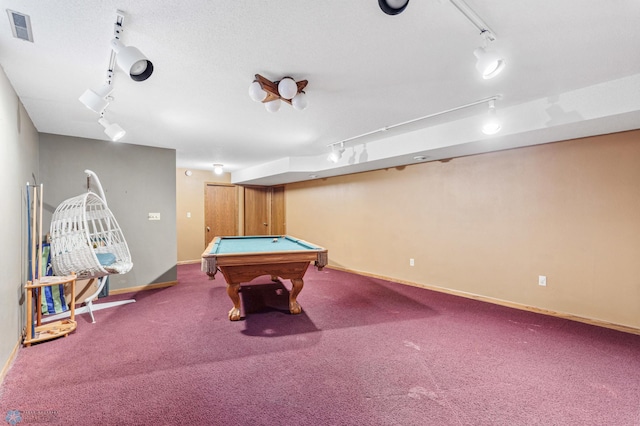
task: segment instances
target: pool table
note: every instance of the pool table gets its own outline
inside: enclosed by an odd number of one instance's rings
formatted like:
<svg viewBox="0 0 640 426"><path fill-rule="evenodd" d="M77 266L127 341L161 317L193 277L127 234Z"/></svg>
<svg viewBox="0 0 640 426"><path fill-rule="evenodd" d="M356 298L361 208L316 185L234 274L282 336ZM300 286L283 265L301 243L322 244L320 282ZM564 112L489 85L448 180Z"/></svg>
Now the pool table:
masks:
<svg viewBox="0 0 640 426"><path fill-rule="evenodd" d="M259 276L270 275L272 280L276 281L278 277L291 280L292 286L289 297L289 309L292 315L301 313L301 308L297 301L297 297L304 286L303 277L310 263L314 262L319 271L328 263L328 251L324 248L290 236L271 236L243 236L215 237L208 246L202 255L202 269L212 280L220 269L227 283L227 293L233 303L233 307L228 314L229 320L234 321L240 320L240 300L239 293L241 283L246 283Z"/></svg>

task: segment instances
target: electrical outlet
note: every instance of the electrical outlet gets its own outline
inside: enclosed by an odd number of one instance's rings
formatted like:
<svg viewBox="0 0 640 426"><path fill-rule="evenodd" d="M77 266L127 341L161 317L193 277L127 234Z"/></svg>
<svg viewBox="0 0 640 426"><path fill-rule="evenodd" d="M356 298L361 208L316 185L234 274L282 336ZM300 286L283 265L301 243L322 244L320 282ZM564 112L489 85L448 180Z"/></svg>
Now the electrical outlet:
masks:
<svg viewBox="0 0 640 426"><path fill-rule="evenodd" d="M414 266L415 264L414 259L412 258L409 259L409 264L410 266Z"/></svg>
<svg viewBox="0 0 640 426"><path fill-rule="evenodd" d="M148 220L160 220L160 213L150 213L152 212L148 213Z"/></svg>
<svg viewBox="0 0 640 426"><path fill-rule="evenodd" d="M540 275L538 281L539 286L546 286L547 284L547 277L545 276Z"/></svg>

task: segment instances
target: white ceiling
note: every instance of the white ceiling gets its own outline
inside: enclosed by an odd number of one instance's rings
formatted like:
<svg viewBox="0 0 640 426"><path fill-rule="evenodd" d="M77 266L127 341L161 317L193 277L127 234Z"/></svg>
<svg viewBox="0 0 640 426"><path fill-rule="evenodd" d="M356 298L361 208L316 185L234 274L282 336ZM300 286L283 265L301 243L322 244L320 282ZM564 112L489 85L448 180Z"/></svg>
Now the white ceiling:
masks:
<svg viewBox="0 0 640 426"><path fill-rule="evenodd" d="M85 90L105 83L117 9L125 12L123 43L138 47L154 64L154 74L145 82L134 82L120 70L115 73L113 99L104 117L128 130L123 143L177 149L177 168L210 169L213 163L223 163L235 183L276 184L414 163L416 155L427 155L429 161L483 152L640 128L640 0L466 0L498 37L490 46L501 53L508 63L502 75L485 81L476 73L473 49L483 44L478 30L447 0L411 0L405 12L392 17L381 12L376 0L190 0L179 2L167 0L50 0L44 1L0 0L3 9L11 9L31 16L34 43L13 38L7 16L0 18L0 63L39 132L107 140L97 116L77 100ZM270 113L249 98L247 90L256 72L275 81L288 74L297 80L307 79L308 108L300 112L284 104L278 113ZM495 103L504 125L499 135L485 136L478 130L487 110L484 104L351 140L340 163L329 164L327 145L496 95L503 97Z"/></svg>

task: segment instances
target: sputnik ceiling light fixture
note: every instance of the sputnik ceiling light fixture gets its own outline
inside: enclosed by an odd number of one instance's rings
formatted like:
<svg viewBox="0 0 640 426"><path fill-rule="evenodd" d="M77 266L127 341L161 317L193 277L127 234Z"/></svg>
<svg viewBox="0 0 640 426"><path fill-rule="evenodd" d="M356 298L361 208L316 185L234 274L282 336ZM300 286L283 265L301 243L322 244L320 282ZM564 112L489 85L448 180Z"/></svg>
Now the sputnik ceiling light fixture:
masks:
<svg viewBox="0 0 640 426"><path fill-rule="evenodd" d="M282 101L292 105L295 110L304 110L308 104L304 90L308 83L307 79L296 82L292 77L284 77L279 81L273 82L256 73L254 80L249 87L249 95L253 101L264 103L266 109L270 112L277 112L280 108Z"/></svg>
<svg viewBox="0 0 640 426"><path fill-rule="evenodd" d="M331 150L327 160L334 163L338 162L345 150L345 143L381 132L385 132L394 128L406 125L427 119L432 118L485 103L489 103L489 114L483 125L482 132L488 135L497 133L502 128L496 112L495 105L495 101L501 99L502 95L494 95L483 99L435 113L427 115L385 127L336 142L327 145Z"/></svg>
<svg viewBox="0 0 640 426"><path fill-rule="evenodd" d="M102 125L105 129L104 131L111 140L116 141L122 138L126 133L124 129L115 123L111 123L104 118L105 112L110 103L114 98L110 95L113 91L113 77L116 64L135 81L143 81L149 78L153 72L153 64L136 48L132 46L125 46L120 40L120 36L123 31L124 13L118 9L116 12L116 21L114 25L114 36L110 43L111 51L106 81L103 85L94 90L88 89L80 96L79 101L91 110L100 116L98 123Z"/></svg>

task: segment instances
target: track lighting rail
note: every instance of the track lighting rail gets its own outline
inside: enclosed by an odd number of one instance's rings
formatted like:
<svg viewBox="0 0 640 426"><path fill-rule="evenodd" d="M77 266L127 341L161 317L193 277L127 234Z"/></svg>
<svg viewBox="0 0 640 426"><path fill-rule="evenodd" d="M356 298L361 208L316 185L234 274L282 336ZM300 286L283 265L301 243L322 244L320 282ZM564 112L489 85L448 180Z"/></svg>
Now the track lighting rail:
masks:
<svg viewBox="0 0 640 426"><path fill-rule="evenodd" d="M503 95L493 95L493 96L485 98L463 105L455 107L435 113L426 115L399 123L388 126L339 141L327 145L327 147L333 148L337 145L344 147L345 143L371 135L387 131L399 127L414 123L423 120L436 117L481 104L487 103L490 104L495 101L501 99Z"/></svg>
<svg viewBox="0 0 640 426"><path fill-rule="evenodd" d="M491 41L497 40L495 34L489 27L467 3L463 0L449 0L471 23L479 30L481 34Z"/></svg>

